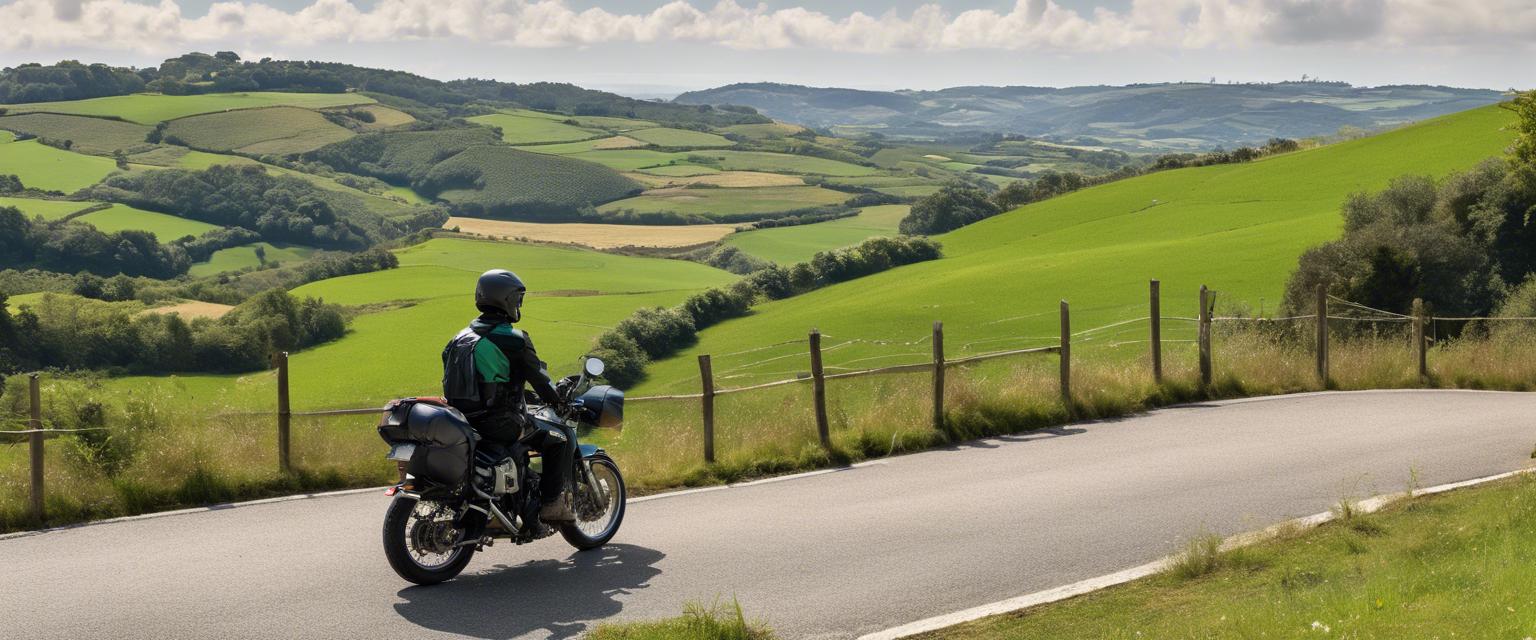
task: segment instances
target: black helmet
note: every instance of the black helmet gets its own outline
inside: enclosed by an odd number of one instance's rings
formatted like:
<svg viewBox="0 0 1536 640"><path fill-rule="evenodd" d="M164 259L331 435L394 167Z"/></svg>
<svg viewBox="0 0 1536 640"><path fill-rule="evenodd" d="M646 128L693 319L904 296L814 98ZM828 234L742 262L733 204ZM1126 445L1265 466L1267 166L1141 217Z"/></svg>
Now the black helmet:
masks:
<svg viewBox="0 0 1536 640"><path fill-rule="evenodd" d="M524 283L512 272L502 269L496 269L485 272L478 278L475 293L476 308L485 313L501 313L507 315L514 322L520 320L520 310L526 290Z"/></svg>

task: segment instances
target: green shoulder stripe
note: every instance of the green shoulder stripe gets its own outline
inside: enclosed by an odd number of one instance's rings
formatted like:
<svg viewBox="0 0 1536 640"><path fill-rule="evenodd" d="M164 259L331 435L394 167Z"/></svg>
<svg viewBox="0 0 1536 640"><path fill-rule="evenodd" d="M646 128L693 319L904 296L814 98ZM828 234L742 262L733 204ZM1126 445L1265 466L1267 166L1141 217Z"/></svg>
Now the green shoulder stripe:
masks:
<svg viewBox="0 0 1536 640"><path fill-rule="evenodd" d="M501 349L489 339L482 339L476 342L474 353L475 367L482 381L495 383L509 382L511 364Z"/></svg>

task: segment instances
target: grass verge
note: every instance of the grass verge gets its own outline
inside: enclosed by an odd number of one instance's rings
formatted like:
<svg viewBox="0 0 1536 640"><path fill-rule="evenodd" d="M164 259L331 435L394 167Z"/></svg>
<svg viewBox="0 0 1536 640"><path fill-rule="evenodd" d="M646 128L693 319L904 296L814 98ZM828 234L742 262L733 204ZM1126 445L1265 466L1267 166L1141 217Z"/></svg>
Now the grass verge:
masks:
<svg viewBox="0 0 1536 640"><path fill-rule="evenodd" d="M1373 514L1353 512L1319 528L1228 551L1220 551L1208 540L1197 539L1169 571L1154 577L1026 611L989 618L919 636L927 640L975 640L1049 638L1263 638L1331 637L1354 638L1524 638L1536 633L1536 580L1529 568L1536 557L1536 478L1522 476L1486 486L1402 501Z"/></svg>
<svg viewBox="0 0 1536 640"><path fill-rule="evenodd" d="M778 637L763 623L747 620L739 604L734 601L728 606L718 604L708 607L695 603L687 604L683 616L662 621L600 625L585 637L589 640L773 640Z"/></svg>

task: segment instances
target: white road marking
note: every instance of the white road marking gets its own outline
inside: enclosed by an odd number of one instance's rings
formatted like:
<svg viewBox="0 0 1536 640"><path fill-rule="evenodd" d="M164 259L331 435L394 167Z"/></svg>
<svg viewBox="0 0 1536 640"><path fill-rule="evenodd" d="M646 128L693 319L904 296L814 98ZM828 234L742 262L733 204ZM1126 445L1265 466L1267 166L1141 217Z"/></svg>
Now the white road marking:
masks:
<svg viewBox="0 0 1536 640"><path fill-rule="evenodd" d="M1066 585L943 615L920 620L861 636L857 640L895 640L1005 613L1011 613L1046 604L1053 603L1154 575L1173 563L1177 556L1170 556L1146 564ZM1314 528L1337 518L1337 513L1329 511L1287 521L1256 531L1237 534L1224 540L1222 546L1223 551L1247 546L1271 539L1283 533ZM1432 495L1536 472L1536 467L1517 470L1413 491L1412 496ZM1410 497L1410 493L1400 492L1372 497L1355 503L1354 508L1362 513L1371 513L1399 500Z"/></svg>

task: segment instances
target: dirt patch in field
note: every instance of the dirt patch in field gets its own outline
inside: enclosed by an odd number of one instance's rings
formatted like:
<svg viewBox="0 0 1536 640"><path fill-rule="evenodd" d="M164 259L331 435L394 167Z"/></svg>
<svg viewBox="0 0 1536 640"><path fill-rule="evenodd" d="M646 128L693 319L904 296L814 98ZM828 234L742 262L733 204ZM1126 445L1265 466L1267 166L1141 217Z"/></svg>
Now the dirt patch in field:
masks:
<svg viewBox="0 0 1536 640"><path fill-rule="evenodd" d="M497 239L527 239L533 241L580 245L600 249L627 247L647 247L666 248L687 247L715 242L736 230L736 226L725 224L697 225L631 225L576 223L533 223L452 217L443 226L448 229L456 227L462 232Z"/></svg>
<svg viewBox="0 0 1536 640"><path fill-rule="evenodd" d="M235 307L216 303L197 301L187 301L172 305L152 308L139 312L139 315L154 314L167 314L176 313L186 320L201 318L217 319L225 315Z"/></svg>
<svg viewBox="0 0 1536 640"><path fill-rule="evenodd" d="M728 171L719 173L684 177L669 177L645 176L649 179L644 182L649 186L664 188L685 186L693 184L704 184L727 188L740 188L786 186L799 186L805 184L801 177L771 173L746 171Z"/></svg>

